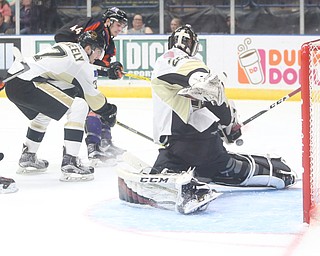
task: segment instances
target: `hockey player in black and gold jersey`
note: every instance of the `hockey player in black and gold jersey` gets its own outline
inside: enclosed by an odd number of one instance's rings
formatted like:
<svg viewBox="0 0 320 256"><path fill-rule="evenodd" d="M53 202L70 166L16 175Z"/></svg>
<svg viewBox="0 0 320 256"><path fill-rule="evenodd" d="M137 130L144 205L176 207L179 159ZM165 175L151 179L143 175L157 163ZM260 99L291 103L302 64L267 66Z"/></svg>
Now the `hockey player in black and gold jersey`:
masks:
<svg viewBox="0 0 320 256"><path fill-rule="evenodd" d="M155 64L151 80L153 104L153 119L154 141L163 145L153 166L146 175L145 170L137 180L134 175L125 172L121 173L122 180L121 187L130 187L132 196L126 194L124 189L120 195L123 200L143 204L155 204L171 197L171 201L176 200L176 208L184 214L204 208L203 201L209 203L215 194L197 180L232 186L272 187L278 189L282 189L295 183L296 175L284 161L280 158L258 155L236 154L226 151L221 134L227 137L230 143L241 136L241 130L234 132L232 128L238 124L237 114L234 105L226 97L224 89L226 81L226 73L218 74L209 69L203 61L196 57L199 44L197 36L189 24L177 29L168 39L168 51L158 58ZM165 177L172 180L179 192L173 193L174 186L169 187ZM179 181L177 174L184 176L183 182ZM153 186L151 181L158 182Z"/></svg>
<svg viewBox="0 0 320 256"><path fill-rule="evenodd" d="M117 109L115 105L108 103L106 98L100 91L96 89L97 71L92 63L101 57L105 44L104 38L93 31L86 31L79 39L79 43L58 43L24 60L29 69L15 78L7 82L5 87L7 96L23 113L31 122L28 128L26 138L23 147L23 152L19 161L19 173L45 171L49 165L48 161L39 159L36 154L45 134L47 127L52 119L59 120L66 114L67 120L64 129L64 147L61 168L62 173L61 180L65 181L82 180L93 180L93 168L82 165L77 157L79 152L84 133L84 125L89 108L101 116L112 127L115 123ZM15 62L7 73L14 74L20 69L21 62Z"/></svg>

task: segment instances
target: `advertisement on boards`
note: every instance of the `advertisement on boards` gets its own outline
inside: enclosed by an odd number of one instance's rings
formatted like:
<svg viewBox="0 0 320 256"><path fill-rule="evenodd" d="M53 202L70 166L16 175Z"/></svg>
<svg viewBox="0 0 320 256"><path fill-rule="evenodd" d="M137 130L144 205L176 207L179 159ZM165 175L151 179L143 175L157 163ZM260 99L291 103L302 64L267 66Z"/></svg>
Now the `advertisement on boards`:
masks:
<svg viewBox="0 0 320 256"><path fill-rule="evenodd" d="M300 50L303 43L318 39L314 36L301 36L235 35L199 35L200 42L199 55L207 64L213 72L225 72L228 76L227 88L272 89L282 89L289 90L294 89L299 86L300 76ZM150 78L156 59L167 50L168 35L119 35L115 40L117 51L117 55L112 59L119 61L123 64L125 72L132 73L141 76ZM15 46L21 49L23 55L29 57L54 43L52 34L44 36L2 36L0 39L0 71L2 76L12 63L13 59L11 48ZM99 80L99 86L129 86L150 86L148 82L126 77L120 80L112 80L102 77Z"/></svg>

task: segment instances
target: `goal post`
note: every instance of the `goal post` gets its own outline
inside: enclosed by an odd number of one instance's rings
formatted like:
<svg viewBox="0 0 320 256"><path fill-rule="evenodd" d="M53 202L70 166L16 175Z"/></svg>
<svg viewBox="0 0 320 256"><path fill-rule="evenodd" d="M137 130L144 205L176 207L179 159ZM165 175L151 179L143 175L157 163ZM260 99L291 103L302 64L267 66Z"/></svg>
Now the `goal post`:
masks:
<svg viewBox="0 0 320 256"><path fill-rule="evenodd" d="M316 40L314 41L306 42L301 47L301 96L302 102L301 106L302 126L302 143L303 187L303 221L309 224L315 212L318 212L320 201L320 40Z"/></svg>

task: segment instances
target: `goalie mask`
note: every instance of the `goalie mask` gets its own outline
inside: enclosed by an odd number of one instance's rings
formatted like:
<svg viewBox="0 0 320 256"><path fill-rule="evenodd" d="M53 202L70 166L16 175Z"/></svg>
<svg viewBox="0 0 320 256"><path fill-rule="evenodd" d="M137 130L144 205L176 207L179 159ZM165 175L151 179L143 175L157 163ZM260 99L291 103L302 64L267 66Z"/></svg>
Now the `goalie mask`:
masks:
<svg viewBox="0 0 320 256"><path fill-rule="evenodd" d="M176 29L169 38L168 41L168 49L170 49L174 47L180 49L186 53L190 56L194 56L198 52L199 42L197 36L197 35L193 30L190 25L185 25Z"/></svg>
<svg viewBox="0 0 320 256"><path fill-rule="evenodd" d="M121 27L126 27L127 25L128 20L127 16L125 12L121 10L116 7L112 7L112 8L107 9L103 14L101 18L102 18L103 22L105 23L107 19L110 19L111 25L115 22L115 21L120 23L123 26Z"/></svg>
<svg viewBox="0 0 320 256"><path fill-rule="evenodd" d="M93 51L98 48L102 51L105 47L105 39L99 34L94 31L87 31L83 33L82 33L79 38L79 43L84 49L87 45L91 46L91 48Z"/></svg>

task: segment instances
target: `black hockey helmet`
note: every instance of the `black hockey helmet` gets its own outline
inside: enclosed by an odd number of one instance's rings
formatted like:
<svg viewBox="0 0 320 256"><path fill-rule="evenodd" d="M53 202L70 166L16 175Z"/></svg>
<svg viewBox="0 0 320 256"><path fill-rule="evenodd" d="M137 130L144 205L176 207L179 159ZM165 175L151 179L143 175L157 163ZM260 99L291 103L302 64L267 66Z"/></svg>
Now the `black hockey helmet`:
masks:
<svg viewBox="0 0 320 256"><path fill-rule="evenodd" d="M193 30L190 25L187 24L178 28L169 36L168 41L168 48L170 49L174 47L178 48L182 50L188 54L190 56L194 56L198 51L199 46L199 42L197 36L197 35Z"/></svg>
<svg viewBox="0 0 320 256"><path fill-rule="evenodd" d="M105 47L105 40L103 36L99 34L95 31L89 30L90 31L83 32L79 37L79 44L84 48L88 45L90 45L92 49L93 50L97 48L101 48L103 50Z"/></svg>
<svg viewBox="0 0 320 256"><path fill-rule="evenodd" d="M127 26L128 21L127 14L123 11L116 7L112 7L112 8L107 9L103 14L101 18L102 18L103 22L105 23L108 18L110 19L111 23L111 24L115 21L119 22L119 23L123 24L124 27Z"/></svg>

